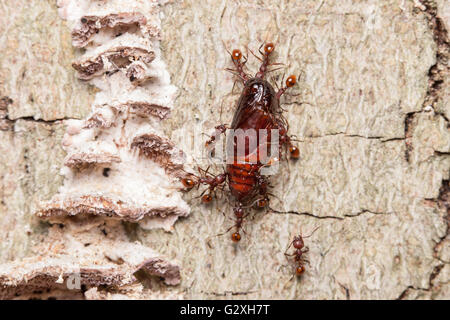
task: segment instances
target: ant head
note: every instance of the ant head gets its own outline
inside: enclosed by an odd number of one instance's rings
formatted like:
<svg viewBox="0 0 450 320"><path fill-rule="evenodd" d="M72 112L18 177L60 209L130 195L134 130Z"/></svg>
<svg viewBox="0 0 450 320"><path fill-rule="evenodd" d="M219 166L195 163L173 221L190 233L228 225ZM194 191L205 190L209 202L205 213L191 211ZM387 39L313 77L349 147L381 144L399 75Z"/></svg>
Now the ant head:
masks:
<svg viewBox="0 0 450 320"><path fill-rule="evenodd" d="M292 159L297 159L301 156L300 155L298 147L292 145L292 146L289 147L289 149L290 155Z"/></svg>
<svg viewBox="0 0 450 320"><path fill-rule="evenodd" d="M195 185L196 184L194 180L189 178L183 178L181 181L184 186L189 189L192 189Z"/></svg>
<svg viewBox="0 0 450 320"><path fill-rule="evenodd" d="M264 51L266 55L268 55L274 51L275 47L273 43L267 43L264 47Z"/></svg>
<svg viewBox="0 0 450 320"><path fill-rule="evenodd" d="M242 52L238 49L234 49L232 52L232 59L236 61L240 61L240 60L242 57Z"/></svg>
<svg viewBox="0 0 450 320"><path fill-rule="evenodd" d="M293 75L289 76L286 80L286 87L293 87L296 83L297 82L296 77L295 75Z"/></svg>
<svg viewBox="0 0 450 320"><path fill-rule="evenodd" d="M298 249L302 249L304 246L304 242L301 236L297 237L294 237L294 239L293 244L294 248Z"/></svg>

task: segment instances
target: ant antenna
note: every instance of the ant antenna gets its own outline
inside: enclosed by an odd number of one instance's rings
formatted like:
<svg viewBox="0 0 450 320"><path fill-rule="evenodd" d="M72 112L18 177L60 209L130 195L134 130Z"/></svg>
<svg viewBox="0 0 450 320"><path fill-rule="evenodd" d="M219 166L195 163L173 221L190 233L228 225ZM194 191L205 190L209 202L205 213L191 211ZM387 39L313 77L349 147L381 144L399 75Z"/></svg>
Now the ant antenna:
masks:
<svg viewBox="0 0 450 320"><path fill-rule="evenodd" d="M314 234L316 230L320 228L320 226L318 226L307 236L302 236L302 238L309 238L310 237Z"/></svg>
<svg viewBox="0 0 450 320"><path fill-rule="evenodd" d="M245 48L246 47L248 51L250 51L251 54L261 62L263 62L263 61L260 57L256 56L256 55L251 49L250 50L246 44ZM260 48L261 50L262 45ZM261 51L260 52L262 55Z"/></svg>

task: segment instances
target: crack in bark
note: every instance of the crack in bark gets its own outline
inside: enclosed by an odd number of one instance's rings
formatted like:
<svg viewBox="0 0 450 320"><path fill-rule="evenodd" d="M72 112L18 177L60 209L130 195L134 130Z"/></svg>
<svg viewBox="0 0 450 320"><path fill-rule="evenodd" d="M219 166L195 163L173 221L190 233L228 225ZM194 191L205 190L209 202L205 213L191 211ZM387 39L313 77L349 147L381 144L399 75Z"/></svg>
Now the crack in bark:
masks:
<svg viewBox="0 0 450 320"><path fill-rule="evenodd" d="M65 117L51 120L37 119L33 118L35 117L29 116L19 117L14 119L10 119L7 115L5 119L13 123L14 123L19 120L21 120L39 123L47 124L51 125L52 124L59 123L63 121L70 120L80 120L76 118Z"/></svg>
<svg viewBox="0 0 450 320"><path fill-rule="evenodd" d="M339 282L337 282L342 289L344 289L346 297L346 300L350 300L350 292L348 288Z"/></svg>
<svg viewBox="0 0 450 320"><path fill-rule="evenodd" d="M394 214L394 212L376 212L365 209L353 214L345 214L341 217L337 216L318 216L308 212L300 212L291 210L289 211L281 211L270 208L269 209L270 211L274 213L281 214L286 214L303 215L311 217L318 219L326 219L343 220L347 218L352 218L357 217L363 214L369 213L375 215L387 215Z"/></svg>
<svg viewBox="0 0 450 320"><path fill-rule="evenodd" d="M349 134L345 132L339 132L335 133L331 133L323 135L309 136L306 138L322 138L330 136L336 136L341 135L345 137L353 137L366 139L371 140L378 140L382 143L392 141L400 141L405 140L405 137L398 137L388 138L381 136L366 136L355 134Z"/></svg>
<svg viewBox="0 0 450 320"><path fill-rule="evenodd" d="M230 295L234 296L247 295L252 293L256 293L256 291L241 292L227 291L222 292L224 293L213 292L209 292L201 291L200 293L208 295L221 296L226 296Z"/></svg>
<svg viewBox="0 0 450 320"><path fill-rule="evenodd" d="M0 130L4 131L9 130L16 121L21 120L47 124L53 124L58 123L62 121L69 120L79 120L79 119L67 117L59 118L50 120L38 119L31 116L24 116L13 119L11 119L8 113L8 106L12 104L13 100L7 96L2 96L0 99Z"/></svg>
<svg viewBox="0 0 450 320"><path fill-rule="evenodd" d="M435 150L434 152L436 156L446 156L450 155L450 152L443 152Z"/></svg>
<svg viewBox="0 0 450 320"><path fill-rule="evenodd" d="M404 123L405 137L405 158L408 163L410 162L410 155L412 151L412 123L414 116L416 112L411 112L406 114Z"/></svg>

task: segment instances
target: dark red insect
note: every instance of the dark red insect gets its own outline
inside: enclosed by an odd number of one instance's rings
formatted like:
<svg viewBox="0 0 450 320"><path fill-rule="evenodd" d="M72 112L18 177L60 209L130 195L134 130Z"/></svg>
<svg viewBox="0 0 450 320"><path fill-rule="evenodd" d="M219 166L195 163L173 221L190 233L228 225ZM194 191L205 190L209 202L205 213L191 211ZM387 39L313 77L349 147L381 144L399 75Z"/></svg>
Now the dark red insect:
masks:
<svg viewBox="0 0 450 320"><path fill-rule="evenodd" d="M243 56L240 50L235 49L230 53L234 68L228 70L237 76L244 86L230 127L223 124L216 127L216 132L204 145L209 148L215 144L220 134L224 133L229 129L233 129L235 133L233 144L234 151L232 159L228 158L225 172L215 177L209 176L198 178L196 182L188 178L182 181L185 187L191 188L196 184L204 184L209 185L209 193L202 198L203 202L210 202L212 192L221 184L227 182L231 193L235 200L234 210L235 224L227 232L234 227L235 231L232 235L232 240L238 242L241 238L240 232L244 220L250 213L244 214L244 209L254 206L261 208L268 206L269 201L268 192L269 182L267 176L261 175L261 167L274 165L281 157L282 147L288 147L292 159L299 159L299 150L291 142L291 138L287 135L288 124L282 114L279 99L285 91L296 84L296 77L292 75L288 77L284 86L276 92L270 83L264 79L267 73L274 70L268 70L269 66L277 64L270 61L270 57L275 47L271 42L264 45L264 51L258 49L263 58L257 58L262 62L259 70L253 78L244 71L244 66L247 60L242 61ZM267 152L271 145L271 130L278 130L278 149L275 156ZM262 137L246 134L250 129L258 131L265 130L267 134ZM238 152L238 141L245 141L245 148L243 154ZM266 160L261 159L262 154L267 155Z"/></svg>
<svg viewBox="0 0 450 320"><path fill-rule="evenodd" d="M303 255L308 252L309 248L304 244L304 239L309 237L319 228L317 227L307 236L302 236L301 232L298 236L295 236L293 240L288 247L284 253L287 259L294 257L294 260L297 266L296 267L295 272L297 276L301 276L305 271L305 262L309 265L309 261ZM290 254L287 253L292 245L294 248L294 252Z"/></svg>

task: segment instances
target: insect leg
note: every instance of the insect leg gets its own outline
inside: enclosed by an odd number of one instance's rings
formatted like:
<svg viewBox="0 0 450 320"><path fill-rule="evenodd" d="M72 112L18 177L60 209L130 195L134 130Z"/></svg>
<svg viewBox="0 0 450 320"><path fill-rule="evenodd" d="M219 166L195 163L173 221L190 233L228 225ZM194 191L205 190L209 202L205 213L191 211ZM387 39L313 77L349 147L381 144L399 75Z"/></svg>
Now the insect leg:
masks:
<svg viewBox="0 0 450 320"><path fill-rule="evenodd" d="M227 125L223 124L222 124L217 126L216 125L214 134L210 137L210 139L205 142L205 146L207 149L208 156L209 155L214 156L214 149L216 141L220 138L221 135L225 133L227 129Z"/></svg>
<svg viewBox="0 0 450 320"><path fill-rule="evenodd" d="M221 236L228 233L234 226L232 226L225 231L225 232L217 234L216 236Z"/></svg>
<svg viewBox="0 0 450 320"><path fill-rule="evenodd" d="M289 250L292 245L294 241L292 241L287 248L284 253L286 255L287 255L287 251Z"/></svg>
<svg viewBox="0 0 450 320"><path fill-rule="evenodd" d="M250 48L249 49L247 45L246 47L248 51L249 50L252 55L260 61L263 62L263 59L262 59L256 55L255 54ZM262 56L261 50L260 50L262 46L262 44L260 48L259 51L261 54Z"/></svg>

